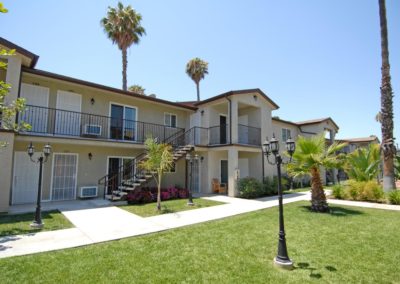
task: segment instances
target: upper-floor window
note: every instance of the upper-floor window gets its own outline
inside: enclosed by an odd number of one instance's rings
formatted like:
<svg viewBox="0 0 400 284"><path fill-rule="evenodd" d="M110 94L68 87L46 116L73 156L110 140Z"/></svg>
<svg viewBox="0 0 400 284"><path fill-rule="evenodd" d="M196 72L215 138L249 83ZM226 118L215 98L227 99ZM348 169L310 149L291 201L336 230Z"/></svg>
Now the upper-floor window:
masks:
<svg viewBox="0 0 400 284"><path fill-rule="evenodd" d="M282 142L286 142L289 137L291 137L291 133L290 129L284 128L282 128Z"/></svg>
<svg viewBox="0 0 400 284"><path fill-rule="evenodd" d="M168 113L164 113L164 122L165 126L172 127L176 128L177 126L177 116L174 114Z"/></svg>

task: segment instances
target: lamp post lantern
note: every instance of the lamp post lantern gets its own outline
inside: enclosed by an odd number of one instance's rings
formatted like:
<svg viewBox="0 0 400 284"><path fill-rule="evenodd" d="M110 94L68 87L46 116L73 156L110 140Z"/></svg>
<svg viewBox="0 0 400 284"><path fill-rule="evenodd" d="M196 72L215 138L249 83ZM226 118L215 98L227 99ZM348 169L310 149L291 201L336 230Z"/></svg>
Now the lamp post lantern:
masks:
<svg viewBox="0 0 400 284"><path fill-rule="evenodd" d="M192 206L194 205L192 194L193 180L193 162L198 160L199 158L198 154L193 154L187 153L186 156L186 160L189 162L190 166L189 184L188 201L187 205Z"/></svg>
<svg viewBox="0 0 400 284"><path fill-rule="evenodd" d="M42 177L42 169L43 163L47 162L48 157L51 153L51 147L48 143L44 146L43 150L43 154L39 155L41 156L37 158L37 160L33 159L34 151L35 153L35 148L32 144L32 141L27 148L27 152L29 156L31 161L35 163L39 163L39 179L38 184L37 203L35 215L35 219L30 225L31 227L36 228L42 228L44 224L42 221L41 216L41 209Z"/></svg>
<svg viewBox="0 0 400 284"><path fill-rule="evenodd" d="M295 143L290 136L286 143L286 149L290 156L290 159L286 162L284 162L279 152L279 141L275 138L275 134L269 142L268 137L262 146L263 153L266 157L269 164L277 166L278 182L278 188L279 210L279 234L278 251L277 255L274 259L274 263L279 267L287 269L293 269L293 261L289 258L287 250L286 242L284 225L283 208L282 187L281 178L281 165L286 164L291 162L293 154L295 150ZM274 156L274 160L271 162L269 158L271 154Z"/></svg>

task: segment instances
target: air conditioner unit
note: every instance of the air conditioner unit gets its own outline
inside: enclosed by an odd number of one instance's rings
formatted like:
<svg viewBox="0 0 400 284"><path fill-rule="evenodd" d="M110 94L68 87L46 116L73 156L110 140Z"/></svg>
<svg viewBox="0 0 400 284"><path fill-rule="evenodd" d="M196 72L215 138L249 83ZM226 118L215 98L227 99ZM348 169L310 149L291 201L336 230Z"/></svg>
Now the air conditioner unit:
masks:
<svg viewBox="0 0 400 284"><path fill-rule="evenodd" d="M79 197L82 198L97 197L98 193L98 187L96 186L83 186L85 187L80 187Z"/></svg>
<svg viewBox="0 0 400 284"><path fill-rule="evenodd" d="M86 124L84 128L84 134L89 135L93 135L100 136L102 130L100 125Z"/></svg>

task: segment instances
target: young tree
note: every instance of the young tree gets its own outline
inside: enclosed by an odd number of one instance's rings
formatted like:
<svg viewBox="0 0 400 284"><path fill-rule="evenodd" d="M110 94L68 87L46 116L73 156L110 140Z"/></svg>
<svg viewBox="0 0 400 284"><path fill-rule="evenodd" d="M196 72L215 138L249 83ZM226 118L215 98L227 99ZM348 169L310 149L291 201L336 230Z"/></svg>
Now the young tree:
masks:
<svg viewBox="0 0 400 284"><path fill-rule="evenodd" d="M155 180L158 188L157 195L157 210L161 211L161 184L163 175L167 172L170 171L173 165L173 159L172 148L170 144L157 143L157 139L148 138L145 142L146 149L147 155L145 159L138 165L143 169L151 173Z"/></svg>
<svg viewBox="0 0 400 284"><path fill-rule="evenodd" d="M17 114L23 112L25 109L25 98L19 98L14 101L7 102L6 97L9 93L11 86L3 81L0 81L0 127L1 129L17 131L24 129L30 129L30 125L22 121L16 122L15 118ZM13 56L14 50L9 51L2 49L0 51L0 56ZM7 63L0 59L0 69L7 70ZM8 11L0 1L0 13L7 13ZM0 148L4 147L8 144L3 141L0 141Z"/></svg>
<svg viewBox="0 0 400 284"><path fill-rule="evenodd" d="M123 82L122 89L127 92L127 49L133 44L138 44L142 35L146 34L145 29L141 25L142 16L138 13L129 5L125 8L121 2L119 2L116 8L108 7L107 16L101 20L101 25L103 26L104 30L108 37L113 43L118 45L118 47L122 52L122 72Z"/></svg>
<svg viewBox="0 0 400 284"><path fill-rule="evenodd" d="M316 136L313 136L309 138L299 137L296 143L296 150L293 156L293 162L287 165L288 172L291 176L296 177L307 175L311 176L311 210L318 212L329 212L329 207L327 203L320 174L320 168L323 167L326 169L341 168L343 164L343 155L337 155L337 152L344 148L348 144L344 143L334 143L328 147L327 146L324 135L320 135Z"/></svg>
<svg viewBox="0 0 400 284"><path fill-rule="evenodd" d="M145 95L145 88L144 88L140 85L136 84L131 86L127 89L131 92L133 92L137 94L144 95Z"/></svg>
<svg viewBox="0 0 400 284"><path fill-rule="evenodd" d="M189 77L195 82L197 91L197 101L200 101L200 91L199 86L200 80L204 78L207 73L208 75L208 63L196 57L192 59L187 63L186 68L186 72Z"/></svg>
<svg viewBox="0 0 400 284"><path fill-rule="evenodd" d="M379 171L379 166L381 161L380 156L380 144L371 144L366 148L360 148L346 156L346 160L344 169L350 178L354 179L358 181L369 181L377 178Z"/></svg>
<svg viewBox="0 0 400 284"><path fill-rule="evenodd" d="M379 0L380 27L381 39L381 56L382 62L381 71L382 75L381 82L381 109L380 113L383 151L383 188L385 192L395 189L394 172L394 161L395 151L393 137L393 94L391 84L390 68L389 59L388 36L385 0Z"/></svg>

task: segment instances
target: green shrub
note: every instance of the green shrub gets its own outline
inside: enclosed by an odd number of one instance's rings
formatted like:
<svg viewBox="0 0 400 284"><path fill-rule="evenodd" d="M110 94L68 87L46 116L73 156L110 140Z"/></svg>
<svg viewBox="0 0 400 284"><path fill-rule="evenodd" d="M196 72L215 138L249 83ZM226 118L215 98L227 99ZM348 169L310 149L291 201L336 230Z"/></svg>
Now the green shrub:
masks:
<svg viewBox="0 0 400 284"><path fill-rule="evenodd" d="M278 185L278 181L277 178L273 177L274 178L268 177L266 177L262 186L263 195L266 196L276 195L278 192L278 188L277 190Z"/></svg>
<svg viewBox="0 0 400 284"><path fill-rule="evenodd" d="M391 191L388 195L388 198L390 203L396 205L400 205L400 190L393 190L395 191Z"/></svg>
<svg viewBox="0 0 400 284"><path fill-rule="evenodd" d="M262 196L263 196L263 187L262 187L260 182L256 179L251 177L247 177L239 180L238 185L239 197L248 199L255 198Z"/></svg>
<svg viewBox="0 0 400 284"><path fill-rule="evenodd" d="M379 201L384 198L384 193L382 187L374 181L363 181L349 180L346 187L344 197L345 199L349 199L363 201Z"/></svg>
<svg viewBox="0 0 400 284"><path fill-rule="evenodd" d="M363 189L361 193L360 200L369 201L378 201L384 198L384 193L382 187L375 181L371 181L373 180L364 183Z"/></svg>
<svg viewBox="0 0 400 284"><path fill-rule="evenodd" d="M340 199L344 199L345 197L345 191L343 186L339 184L337 184L332 187L332 194L335 198Z"/></svg>
<svg viewBox="0 0 400 284"><path fill-rule="evenodd" d="M362 186L363 182L359 182L355 180L350 180L347 182L347 186L345 192L345 199L359 200L358 199L358 195L359 197L362 190Z"/></svg>

